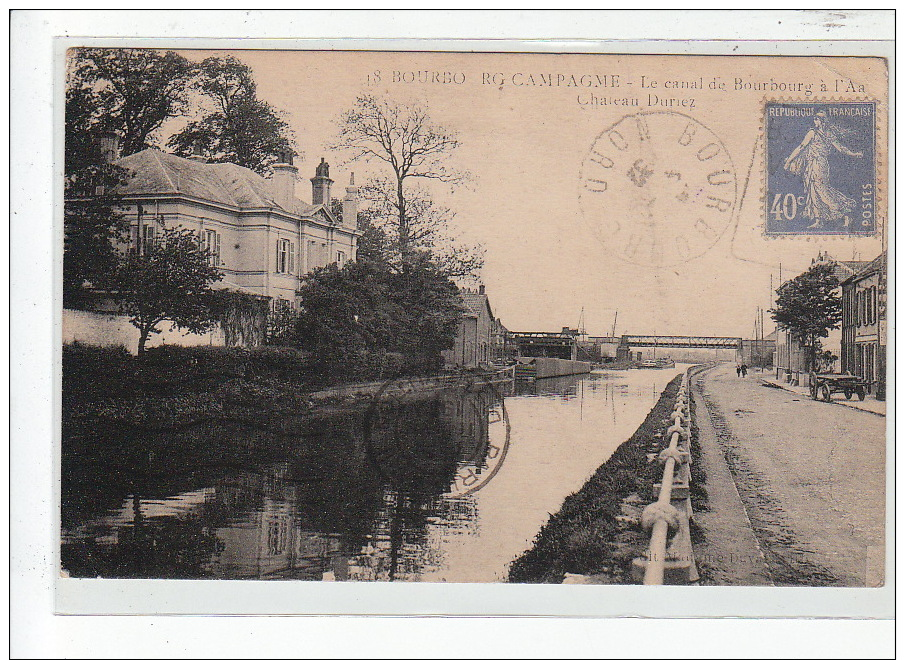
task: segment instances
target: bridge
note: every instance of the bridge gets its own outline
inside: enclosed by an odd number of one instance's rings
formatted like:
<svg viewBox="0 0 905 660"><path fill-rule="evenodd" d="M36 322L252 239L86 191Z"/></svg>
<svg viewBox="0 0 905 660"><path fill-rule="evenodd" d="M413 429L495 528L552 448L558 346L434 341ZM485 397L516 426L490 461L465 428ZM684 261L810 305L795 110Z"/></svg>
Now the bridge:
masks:
<svg viewBox="0 0 905 660"><path fill-rule="evenodd" d="M550 357L576 361L578 349L578 331L565 328L560 332L510 332L509 336L516 346L519 357Z"/></svg>
<svg viewBox="0 0 905 660"><path fill-rule="evenodd" d="M674 348L737 349L741 348L742 342L742 337L678 336L634 335L623 335L621 339L620 344L630 347L670 347Z"/></svg>

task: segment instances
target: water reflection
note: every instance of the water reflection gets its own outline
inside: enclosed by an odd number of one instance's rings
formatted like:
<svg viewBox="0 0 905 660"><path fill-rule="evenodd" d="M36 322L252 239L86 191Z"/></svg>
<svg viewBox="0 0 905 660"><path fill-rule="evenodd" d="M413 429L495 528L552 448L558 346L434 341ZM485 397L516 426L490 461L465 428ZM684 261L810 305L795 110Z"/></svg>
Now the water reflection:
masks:
<svg viewBox="0 0 905 660"><path fill-rule="evenodd" d="M439 522L448 528L467 528L477 515L472 501L450 495L458 473L463 472L480 477L505 440L501 396L491 387L475 393L446 392L412 396L363 409L344 410L325 417L301 420L286 433L250 431L242 426L202 426L175 434L150 434L129 440L99 431L84 439L69 438L63 445L63 566L74 576L141 577L344 579L395 580L419 575L425 561L425 528ZM105 448L119 446L110 456Z"/></svg>
<svg viewBox="0 0 905 660"><path fill-rule="evenodd" d="M73 576L258 579L492 581L505 579L508 563L527 547L546 518L635 429L676 370L599 373L518 384L503 395L490 387L478 392L449 391L418 394L318 415L249 424L200 424L172 432L125 433L116 429L97 429L81 438L64 432L62 482L63 567Z"/></svg>

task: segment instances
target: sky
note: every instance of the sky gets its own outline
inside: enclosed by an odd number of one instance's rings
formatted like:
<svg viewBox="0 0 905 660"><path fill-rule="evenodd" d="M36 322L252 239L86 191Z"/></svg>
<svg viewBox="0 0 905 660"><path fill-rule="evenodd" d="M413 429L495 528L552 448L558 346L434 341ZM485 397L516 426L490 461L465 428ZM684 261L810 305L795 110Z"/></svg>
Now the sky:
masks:
<svg viewBox="0 0 905 660"><path fill-rule="evenodd" d="M296 136L300 153L298 197L310 200L309 179L322 156L330 163L335 195L339 195L354 170L357 184L382 172L376 164L345 163L343 154L330 151L340 114L363 92L427 106L432 120L456 132L461 143L450 162L473 175L465 187L434 189L437 198L456 212L452 232L486 248L485 265L480 275L495 313L511 331L552 331L577 326L582 310L589 335L617 334L680 334L751 337L758 308L769 309L778 282L802 272L822 250L839 260L872 259L881 251L881 236L764 235L767 198L764 104L772 100L795 102L878 100L876 163L885 163L887 71L882 60L867 58L791 58L682 56L229 50L254 70L259 96L283 112ZM877 169L877 216L885 218L884 169ZM179 51L194 60L227 51ZM844 161L832 161L831 177L845 177ZM617 163L606 172L599 167L600 151ZM642 114L649 139L641 138L637 115ZM767 334L774 326L765 312Z"/></svg>

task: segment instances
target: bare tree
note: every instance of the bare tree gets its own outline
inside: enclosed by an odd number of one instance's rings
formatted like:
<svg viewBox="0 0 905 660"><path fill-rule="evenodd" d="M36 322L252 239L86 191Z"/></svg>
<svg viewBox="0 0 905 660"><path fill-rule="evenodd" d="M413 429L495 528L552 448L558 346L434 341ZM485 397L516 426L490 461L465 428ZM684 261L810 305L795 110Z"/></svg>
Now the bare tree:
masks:
<svg viewBox="0 0 905 660"><path fill-rule="evenodd" d="M452 218L452 211L440 208L432 202L426 189L408 186L409 180L433 180L452 185L462 184L467 178L467 174L449 165L450 156L460 144L454 132L431 121L427 109L419 105L403 105L371 95L360 95L353 107L342 114L339 135L333 147L351 154L351 160L380 161L388 166L392 174L390 178L375 181L369 188L374 209L386 218L392 217L393 235L403 270L410 261L414 249L431 249L440 229ZM472 260L471 270L481 265L479 256ZM470 250L459 247L460 252Z"/></svg>
<svg viewBox="0 0 905 660"><path fill-rule="evenodd" d="M362 195L367 204L362 215L368 221L388 234L389 249L385 257L392 267L402 271L407 259L411 260L414 254L427 254L442 273L450 277L467 277L482 268L484 252L480 246L469 245L460 240L459 236L451 233L451 226L456 213L435 201L424 187L416 183L403 190L401 207L395 181L385 178L378 178L362 187ZM398 225L398 218L405 213L406 234L403 240L395 230Z"/></svg>

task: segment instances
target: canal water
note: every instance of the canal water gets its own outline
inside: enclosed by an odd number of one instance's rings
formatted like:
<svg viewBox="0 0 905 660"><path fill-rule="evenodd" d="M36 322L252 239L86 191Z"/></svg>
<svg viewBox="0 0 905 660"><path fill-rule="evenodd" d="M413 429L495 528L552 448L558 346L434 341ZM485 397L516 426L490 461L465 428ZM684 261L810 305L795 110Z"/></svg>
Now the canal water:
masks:
<svg viewBox="0 0 905 660"><path fill-rule="evenodd" d="M263 423L198 424L177 430L135 433L110 430L64 440L62 462L62 565L72 577L187 578L469 582L505 581L509 563L530 547L540 527L638 427L666 385L686 364L672 369L609 371L524 383L510 383L469 393L461 390L382 397L355 407Z"/></svg>

